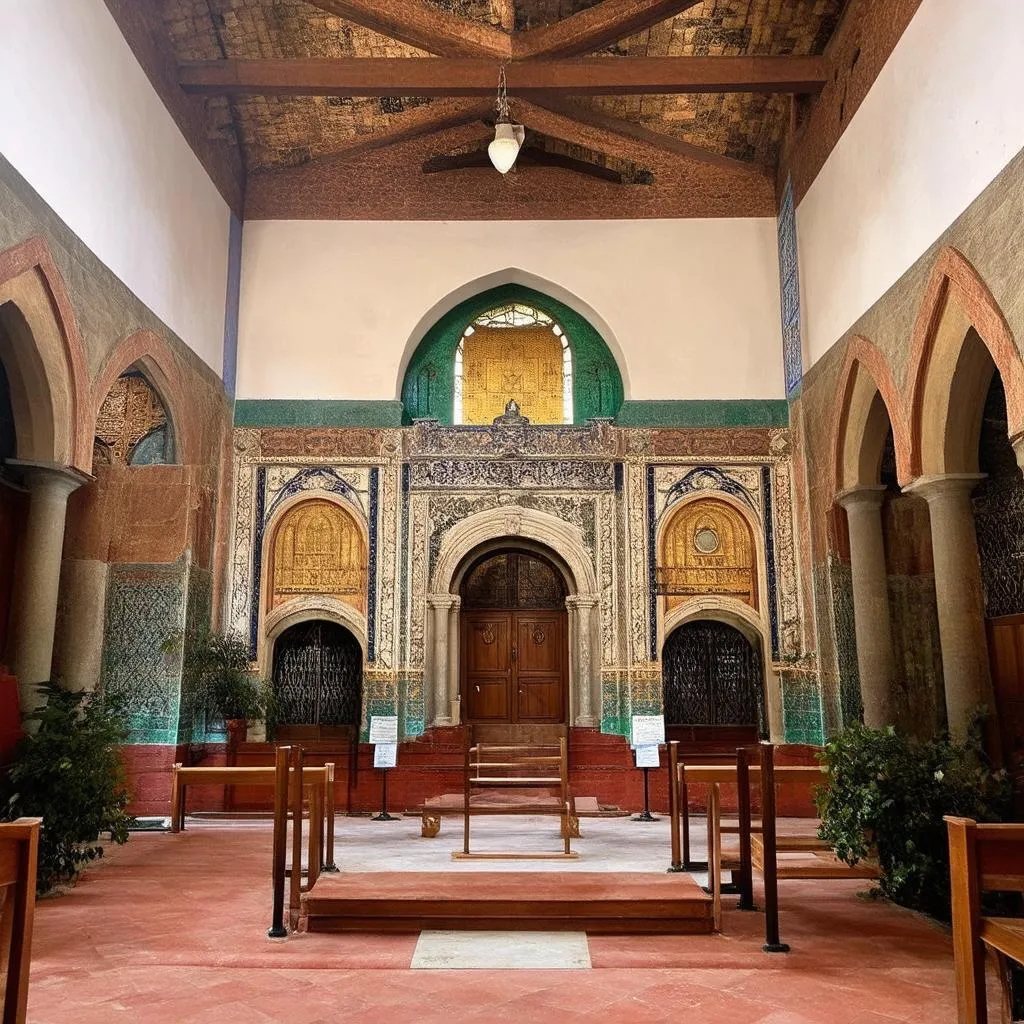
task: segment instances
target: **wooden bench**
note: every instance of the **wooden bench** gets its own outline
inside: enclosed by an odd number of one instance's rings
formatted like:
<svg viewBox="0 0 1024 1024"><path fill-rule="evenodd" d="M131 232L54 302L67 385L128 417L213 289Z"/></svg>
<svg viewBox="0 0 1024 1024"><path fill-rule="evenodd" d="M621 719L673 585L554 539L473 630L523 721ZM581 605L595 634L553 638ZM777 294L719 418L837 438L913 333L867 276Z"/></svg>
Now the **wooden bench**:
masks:
<svg viewBox="0 0 1024 1024"><path fill-rule="evenodd" d="M196 785L213 785L224 786L239 785L275 788L277 767L233 767L217 766L185 767L177 763L173 766L172 791L171 832L177 833L184 830L185 826L187 788ZM334 871L334 834L335 814L334 791L334 763L321 766L302 766L301 773L304 793L308 794L311 822L319 822L315 830L320 840L320 855L324 871Z"/></svg>
<svg viewBox="0 0 1024 1024"><path fill-rule="evenodd" d="M1024 964L1024 919L984 916L981 911L981 894L985 891L1024 892L1024 824L979 824L970 819L946 816L950 858L953 939L959 1024L984 1024L988 1021L985 973L985 950L990 949L998 958L1004 995L1003 1019L1009 1022L1011 1002L1008 961Z"/></svg>
<svg viewBox="0 0 1024 1024"><path fill-rule="evenodd" d="M752 871L759 870L764 878L766 926L765 952L783 952L789 949L779 938L777 885L779 880L877 878L877 865L866 861L852 867L839 860L826 842L818 837L816 819L813 830L779 836L776 811L776 790L780 785L828 781L823 769L816 766L775 766L773 745L765 743L759 746L759 763L750 763L752 751L739 747L731 764L693 766L679 763L678 754L670 745L670 784L677 792L671 796L673 870L679 860L681 819L680 794L685 783L708 785L709 797L707 818L709 891L713 898L716 927L721 923L722 871L732 870L737 881L740 909L753 909ZM739 815L735 824L722 820L720 787L725 784L736 785ZM722 836L731 834L739 836L739 850L734 853L723 851ZM755 786L760 793L761 818L759 823L750 816ZM808 853L811 857L779 863L779 854Z"/></svg>
<svg viewBox="0 0 1024 1024"><path fill-rule="evenodd" d="M0 825L0 952L3 970L3 1024L22 1024L26 1021L30 959L35 901L40 818L20 818L14 822Z"/></svg>
<svg viewBox="0 0 1024 1024"><path fill-rule="evenodd" d="M463 851L451 854L456 859L509 859L572 858L570 816L574 816L568 781L567 739L562 735L557 743L515 744L474 743L468 728L465 732L463 812L464 826ZM560 816L563 848L560 852L525 853L521 852L475 853L470 850L470 820L475 815L537 815L546 813ZM497 800L496 794L509 791L535 790L552 790L552 799L543 801Z"/></svg>

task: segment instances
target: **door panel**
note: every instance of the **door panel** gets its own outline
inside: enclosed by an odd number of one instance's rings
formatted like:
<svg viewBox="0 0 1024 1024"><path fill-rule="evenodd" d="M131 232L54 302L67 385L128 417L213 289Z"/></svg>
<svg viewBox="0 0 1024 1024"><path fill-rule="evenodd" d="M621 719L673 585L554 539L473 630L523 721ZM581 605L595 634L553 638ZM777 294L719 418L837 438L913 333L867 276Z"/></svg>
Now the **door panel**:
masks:
<svg viewBox="0 0 1024 1024"><path fill-rule="evenodd" d="M559 723L565 721L567 653L565 649L565 615L560 612L476 611L462 614L462 662L463 696L466 720L470 722Z"/></svg>
<svg viewBox="0 0 1024 1024"><path fill-rule="evenodd" d="M509 672L511 623L507 613L489 613L472 613L464 617L464 622L467 628L466 665L468 673L505 673Z"/></svg>
<svg viewBox="0 0 1024 1024"><path fill-rule="evenodd" d="M478 612L463 615L463 656L465 687L466 714L469 721L507 721L510 715L511 659L511 623L507 612Z"/></svg>
<svg viewBox="0 0 1024 1024"><path fill-rule="evenodd" d="M564 717L564 709L562 617L559 613L531 613L515 613L515 635L514 664L516 687L517 720L521 722L561 722Z"/></svg>

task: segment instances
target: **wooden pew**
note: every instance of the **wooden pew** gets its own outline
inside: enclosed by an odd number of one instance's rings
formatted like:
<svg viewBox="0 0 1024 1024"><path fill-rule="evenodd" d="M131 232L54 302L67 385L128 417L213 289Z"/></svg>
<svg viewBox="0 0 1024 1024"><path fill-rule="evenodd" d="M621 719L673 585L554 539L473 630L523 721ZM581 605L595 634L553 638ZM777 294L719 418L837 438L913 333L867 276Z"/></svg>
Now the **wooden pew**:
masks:
<svg viewBox="0 0 1024 1024"><path fill-rule="evenodd" d="M985 949L991 949L998 957L1004 994L1004 1020L1010 1021L1010 1001L1008 959L1024 965L1024 919L983 916L981 912L981 893L985 891L1007 891L1024 892L1024 824L978 824L970 819L946 816L950 856L953 938L959 1024L984 1024L988 1021L985 976Z"/></svg>
<svg viewBox="0 0 1024 1024"><path fill-rule="evenodd" d="M817 827L805 833L779 836L777 832L776 789L785 784L806 784L810 781L828 781L823 769L816 766L775 766L772 744L760 744L760 763L748 764L749 754L745 747L738 750L732 763L713 766L680 764L674 775L678 793L686 782L709 786L708 813L709 889L714 901L716 923L720 921L722 887L721 873L730 869L737 875L741 908L753 909L752 870L756 868L763 875L766 922L765 952L785 952L790 948L779 940L777 881L789 879L840 879L877 877L877 865L867 861L852 867L836 859L828 843L818 838ZM737 785L739 818L735 825L722 820L720 787L725 784ZM722 849L722 835L738 834L739 852L731 856ZM677 856L682 813L676 812L672 822L673 858ZM760 823L750 818L755 786L759 789L761 806ZM798 862L779 862L778 853L809 853L811 858ZM670 803L676 808L680 798L670 796ZM670 765L674 759L670 749Z"/></svg>
<svg viewBox="0 0 1024 1024"><path fill-rule="evenodd" d="M276 767L231 767L219 766L185 767L177 763L173 766L172 791L171 830L176 833L185 829L187 787L197 785L215 785L222 786L241 785L274 788ZM316 800L319 816L323 818L321 829L323 840L321 855L324 871L336 871L334 863L334 827L335 813L334 790L334 763L321 766L305 766L302 771L303 787L309 793L311 801Z"/></svg>
<svg viewBox="0 0 1024 1024"><path fill-rule="evenodd" d="M20 818L14 822L0 825L0 951L3 961L4 986L3 999L3 1024L23 1024L26 1020L31 947L35 899L40 818Z"/></svg>

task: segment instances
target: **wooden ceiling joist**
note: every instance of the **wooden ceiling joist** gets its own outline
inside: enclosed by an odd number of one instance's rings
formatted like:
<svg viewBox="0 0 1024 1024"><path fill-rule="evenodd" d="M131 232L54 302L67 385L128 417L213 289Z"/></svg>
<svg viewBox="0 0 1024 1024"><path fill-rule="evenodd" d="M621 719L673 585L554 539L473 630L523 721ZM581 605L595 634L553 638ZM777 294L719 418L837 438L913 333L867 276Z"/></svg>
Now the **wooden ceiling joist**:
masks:
<svg viewBox="0 0 1024 1024"><path fill-rule="evenodd" d="M514 34L512 38L512 55L514 59L571 57L595 52L651 27L703 2L703 0L604 0L599 4L549 25Z"/></svg>
<svg viewBox="0 0 1024 1024"><path fill-rule="evenodd" d="M187 93L222 95L261 95L487 97L496 94L498 70L493 60L466 58L353 58L345 59L277 59L204 61L183 63L179 68L179 81ZM824 63L821 57L695 56L691 57L591 58L528 61L506 65L508 91L513 97L539 94L580 96L736 92L771 93L818 93L825 85Z"/></svg>
<svg viewBox="0 0 1024 1024"><path fill-rule="evenodd" d="M449 57L487 57L507 61L511 56L511 36L498 28L447 13L421 0L307 0L315 7L396 40L437 55Z"/></svg>
<svg viewBox="0 0 1024 1024"><path fill-rule="evenodd" d="M423 137L482 120L492 115L492 106L467 100L446 100L427 106L418 107L393 115L391 126L385 130L357 136L348 144L330 154L330 160L343 161Z"/></svg>
<svg viewBox="0 0 1024 1024"><path fill-rule="evenodd" d="M651 131L639 124L571 103L546 97L535 102L523 100L517 106L517 117L535 130L601 152L612 152L641 164L651 160L653 156L672 157L713 165L723 170L738 172L751 178L764 179L764 173L758 166L711 152L664 133Z"/></svg>

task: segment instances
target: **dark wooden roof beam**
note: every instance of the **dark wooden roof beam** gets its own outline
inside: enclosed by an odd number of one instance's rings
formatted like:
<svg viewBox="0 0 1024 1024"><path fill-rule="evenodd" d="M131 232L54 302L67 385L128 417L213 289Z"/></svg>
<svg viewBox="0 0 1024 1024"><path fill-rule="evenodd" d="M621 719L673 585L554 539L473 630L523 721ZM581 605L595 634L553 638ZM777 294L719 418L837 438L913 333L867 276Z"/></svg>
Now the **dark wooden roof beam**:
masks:
<svg viewBox="0 0 1024 1024"><path fill-rule="evenodd" d="M464 58L355 58L347 59L276 59L203 61L180 64L179 81L187 93L218 95L251 95L490 97L497 92L498 64L491 60ZM773 93L816 93L825 85L824 63L821 57L696 57L584 58L514 62L505 67L510 96L551 95L621 95L738 92Z"/></svg>
<svg viewBox="0 0 1024 1024"><path fill-rule="evenodd" d="M511 57L511 34L492 26L449 14L422 0L306 0L312 5L326 12L433 54L450 57L489 57L504 61Z"/></svg>
<svg viewBox="0 0 1024 1024"><path fill-rule="evenodd" d="M603 2L550 25L514 34L512 38L512 56L517 59L569 57L592 53L660 23L703 2L703 0L603 0Z"/></svg>

